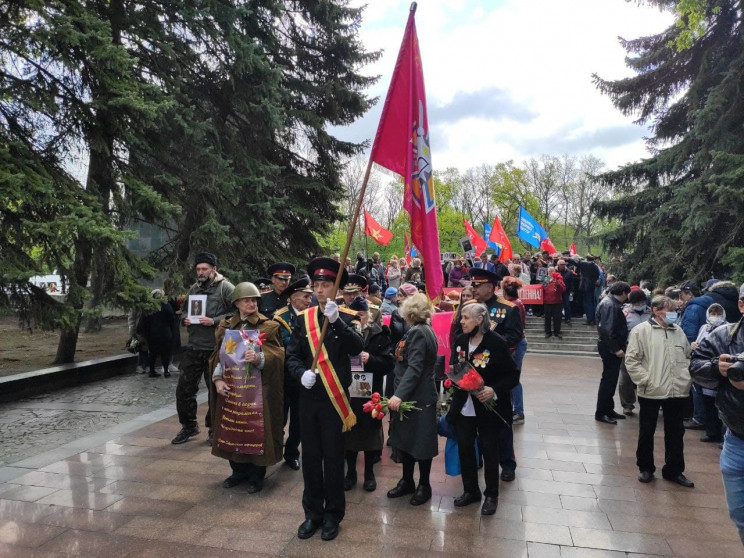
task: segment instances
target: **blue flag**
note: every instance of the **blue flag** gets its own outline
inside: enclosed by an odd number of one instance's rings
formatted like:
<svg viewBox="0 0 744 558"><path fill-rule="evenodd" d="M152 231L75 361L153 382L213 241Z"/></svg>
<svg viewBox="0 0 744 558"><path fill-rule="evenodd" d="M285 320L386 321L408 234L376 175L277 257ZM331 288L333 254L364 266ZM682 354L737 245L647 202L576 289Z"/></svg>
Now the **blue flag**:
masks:
<svg viewBox="0 0 744 558"><path fill-rule="evenodd" d="M516 232L518 237L535 248L539 248L542 240L549 237L541 225L520 205L519 212L518 226Z"/></svg>
<svg viewBox="0 0 744 558"><path fill-rule="evenodd" d="M484 239L486 240L487 244L490 248L494 250L496 255L500 255L500 248L498 244L492 241L488 240L490 236L492 226L484 222Z"/></svg>
<svg viewBox="0 0 744 558"><path fill-rule="evenodd" d="M410 254L411 258L414 258L419 256L419 255L415 247L413 246L411 246L410 250Z"/></svg>

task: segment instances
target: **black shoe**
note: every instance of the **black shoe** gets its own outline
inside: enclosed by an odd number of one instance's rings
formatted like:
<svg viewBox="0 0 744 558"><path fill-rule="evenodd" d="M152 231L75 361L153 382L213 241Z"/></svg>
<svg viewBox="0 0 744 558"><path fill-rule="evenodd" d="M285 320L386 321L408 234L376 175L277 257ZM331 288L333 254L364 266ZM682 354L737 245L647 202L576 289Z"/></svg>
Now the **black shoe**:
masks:
<svg viewBox="0 0 744 558"><path fill-rule="evenodd" d="M299 470L300 468L300 463L299 459L294 458L292 459L285 459L285 462L289 468L290 467L293 470Z"/></svg>
<svg viewBox="0 0 744 558"><path fill-rule="evenodd" d="M722 438L718 437L714 437L708 436L707 434L703 436L700 439L701 442L710 443L720 443L723 441Z"/></svg>
<svg viewBox="0 0 744 558"><path fill-rule="evenodd" d="M423 504L430 500L432 495L431 487L419 485L416 489L414 494L410 500L410 504L414 506L418 506Z"/></svg>
<svg viewBox="0 0 744 558"><path fill-rule="evenodd" d="M351 490L356 484L357 482L357 476L355 472L353 475L347 473L347 474L344 479L344 490L347 491Z"/></svg>
<svg viewBox="0 0 744 558"><path fill-rule="evenodd" d="M249 482L247 485L247 493L252 494L259 492L263 489L263 483L259 482Z"/></svg>
<svg viewBox="0 0 744 558"><path fill-rule="evenodd" d="M149 371L148 377L153 378L160 377L160 374L153 371L151 371L150 373Z"/></svg>
<svg viewBox="0 0 744 558"><path fill-rule="evenodd" d="M313 536L316 532L321 526L321 522L307 519L299 526L297 535L299 539L307 539Z"/></svg>
<svg viewBox="0 0 744 558"><path fill-rule="evenodd" d="M370 492L376 490L377 484L374 475L368 476L365 475L365 479L363 485L363 489L366 491Z"/></svg>
<svg viewBox="0 0 744 558"><path fill-rule="evenodd" d="M414 493L416 489L415 485L403 479L398 482L397 486L387 492L387 498L397 498L405 495Z"/></svg>
<svg viewBox="0 0 744 558"><path fill-rule="evenodd" d="M548 333L545 334L545 339L548 339L552 337L552 334Z"/></svg>
<svg viewBox="0 0 744 558"><path fill-rule="evenodd" d="M240 477L236 477L235 475L231 475L222 482L222 487L228 489L238 485L245 481L247 479Z"/></svg>
<svg viewBox="0 0 744 558"><path fill-rule="evenodd" d="M454 507L464 507L473 503L480 502L482 497L481 493L473 494L475 493L464 492L463 494L454 500Z"/></svg>
<svg viewBox="0 0 744 558"><path fill-rule="evenodd" d="M486 497L481 508L481 515L491 515L495 514L498 506L498 498L496 497L486 496Z"/></svg>
<svg viewBox="0 0 744 558"><path fill-rule="evenodd" d="M501 475L500 476L501 480L507 482L511 482L515 480L515 470L511 469L502 469Z"/></svg>
<svg viewBox="0 0 744 558"><path fill-rule="evenodd" d="M629 407L625 407L623 411L623 414L627 416L633 416L634 414L633 408Z"/></svg>
<svg viewBox="0 0 744 558"><path fill-rule="evenodd" d="M339 524L329 520L325 520L323 523L321 536L322 540L327 541L332 540L336 538L339 532Z"/></svg>
<svg viewBox="0 0 744 558"><path fill-rule="evenodd" d="M599 422L602 422L608 424L616 425L617 421L609 416L607 415L604 415L600 416L595 416L595 420Z"/></svg>
<svg viewBox="0 0 744 558"><path fill-rule="evenodd" d="M184 443L194 436L198 435L200 432L199 427L196 426L192 427L182 427L181 431L172 439L171 444L180 444Z"/></svg>
<svg viewBox="0 0 744 558"><path fill-rule="evenodd" d="M171 377L171 373L167 370L165 370L163 375L164 375L165 378L167 378Z"/></svg>
<svg viewBox="0 0 744 558"><path fill-rule="evenodd" d="M647 483L651 482L654 478L654 474L652 472L648 471L641 471L639 475L638 476L638 480L643 483Z"/></svg>
<svg viewBox="0 0 744 558"><path fill-rule="evenodd" d="M705 427L705 425L698 422L693 419L688 419L690 420L685 420L683 424L685 429L696 430L703 430Z"/></svg>
<svg viewBox="0 0 744 558"><path fill-rule="evenodd" d="M614 419L625 420L626 418L626 416L618 413L613 410L608 416Z"/></svg>
<svg viewBox="0 0 744 558"><path fill-rule="evenodd" d="M679 475L672 477L664 477L664 479L675 483L688 488L694 488L694 482L688 479L684 474L680 473Z"/></svg>

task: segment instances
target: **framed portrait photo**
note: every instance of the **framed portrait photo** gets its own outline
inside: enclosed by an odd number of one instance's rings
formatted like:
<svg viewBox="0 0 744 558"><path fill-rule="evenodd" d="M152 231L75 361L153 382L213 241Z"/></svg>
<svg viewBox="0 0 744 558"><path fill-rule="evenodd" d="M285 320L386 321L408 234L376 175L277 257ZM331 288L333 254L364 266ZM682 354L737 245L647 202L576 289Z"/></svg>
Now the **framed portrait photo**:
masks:
<svg viewBox="0 0 744 558"><path fill-rule="evenodd" d="M188 318L193 321L197 318L206 317L207 295L188 295Z"/></svg>

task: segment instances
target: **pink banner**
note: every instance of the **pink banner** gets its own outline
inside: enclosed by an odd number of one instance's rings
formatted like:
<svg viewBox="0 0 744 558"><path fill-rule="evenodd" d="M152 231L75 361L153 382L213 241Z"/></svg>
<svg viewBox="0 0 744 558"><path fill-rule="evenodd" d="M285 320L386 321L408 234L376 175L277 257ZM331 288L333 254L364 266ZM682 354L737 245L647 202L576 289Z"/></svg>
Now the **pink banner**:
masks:
<svg viewBox="0 0 744 558"><path fill-rule="evenodd" d="M519 297L525 305L531 304L534 305L543 305L543 286L538 284L539 285L526 285L519 290Z"/></svg>
<svg viewBox="0 0 744 558"><path fill-rule="evenodd" d="M453 312L439 312L432 315L431 320L433 329L437 338L439 344L438 351L438 355L443 355L445 358L445 372L449 367L449 361L451 349L450 346L450 329L453 316Z"/></svg>
<svg viewBox="0 0 744 558"><path fill-rule="evenodd" d="M388 326L389 328L391 320L391 315L387 314L389 315L383 315L382 317L382 321L383 325Z"/></svg>

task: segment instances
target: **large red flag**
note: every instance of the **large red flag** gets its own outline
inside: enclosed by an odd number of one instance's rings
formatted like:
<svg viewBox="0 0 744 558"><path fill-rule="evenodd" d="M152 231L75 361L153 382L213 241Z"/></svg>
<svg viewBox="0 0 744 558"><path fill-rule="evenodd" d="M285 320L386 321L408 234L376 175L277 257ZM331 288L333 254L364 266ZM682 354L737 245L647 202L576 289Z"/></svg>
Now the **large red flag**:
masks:
<svg viewBox="0 0 744 558"><path fill-rule="evenodd" d="M404 232L405 252L405 257L406 265L410 267L411 261L411 255L409 241L408 237L407 232Z"/></svg>
<svg viewBox="0 0 744 558"><path fill-rule="evenodd" d="M503 263L507 259L511 259L513 256L512 248L509 240L502 226L498 217L496 215L489 237L489 241L497 243L500 247L499 261Z"/></svg>
<svg viewBox="0 0 744 558"><path fill-rule="evenodd" d="M439 235L437 221L435 195L433 184L428 122L423 73L415 23L415 6L410 13L370 157L372 161L402 176L405 184L404 193L404 207L411 217L411 239L423 259L427 293L431 300L439 296L444 285L444 280L440 257Z"/></svg>
<svg viewBox="0 0 744 558"><path fill-rule="evenodd" d="M487 244L485 240L476 232L468 221L463 217L463 221L466 233L472 245L475 252L475 256L479 257L482 252L487 248Z"/></svg>
<svg viewBox="0 0 744 558"><path fill-rule="evenodd" d="M365 234L373 238L378 243L385 246L388 245L393 236L392 232L382 227L366 210L364 210L365 228Z"/></svg>
<svg viewBox="0 0 744 558"><path fill-rule="evenodd" d="M546 239L543 239L540 245L540 249L544 251L548 251L551 255L557 252L557 250L550 239L548 238L544 238Z"/></svg>

